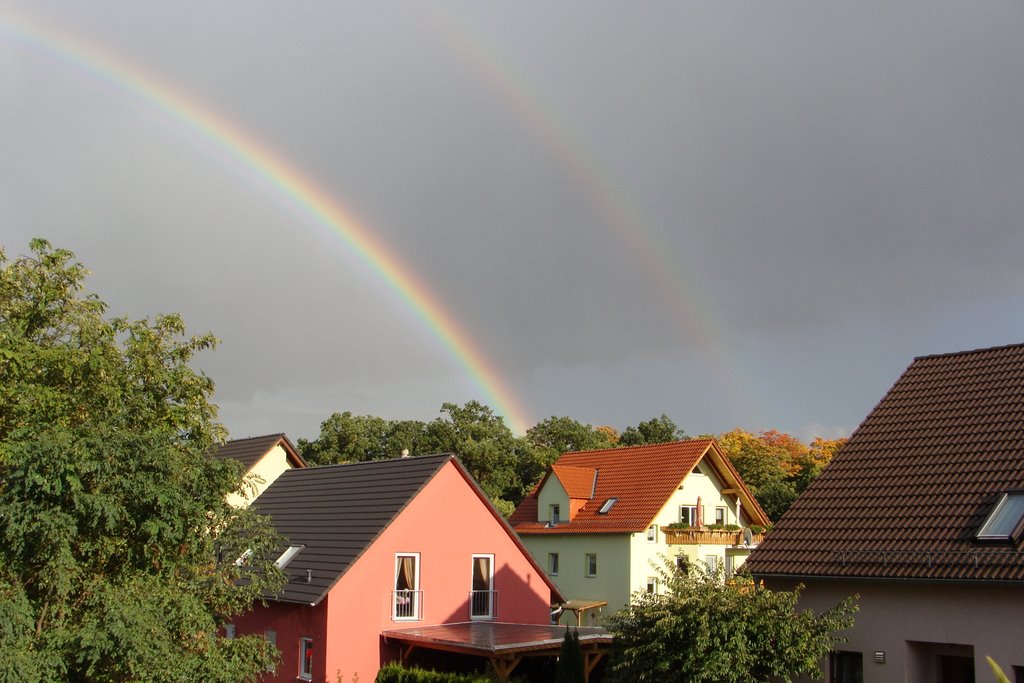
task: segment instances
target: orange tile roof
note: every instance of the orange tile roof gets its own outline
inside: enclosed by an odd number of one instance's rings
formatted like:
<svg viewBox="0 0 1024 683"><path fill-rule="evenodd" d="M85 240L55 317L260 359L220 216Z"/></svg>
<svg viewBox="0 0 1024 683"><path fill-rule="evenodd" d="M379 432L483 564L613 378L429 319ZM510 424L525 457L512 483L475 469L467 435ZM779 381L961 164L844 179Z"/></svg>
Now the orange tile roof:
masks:
<svg viewBox="0 0 1024 683"><path fill-rule="evenodd" d="M916 358L820 475L786 513L746 563L754 574L805 577L812 576L965 581L1024 581L1024 548L1010 543L978 543L973 537L1003 492L1024 488L1024 344Z"/></svg>
<svg viewBox="0 0 1024 683"><path fill-rule="evenodd" d="M555 463L552 467L552 471L563 487L570 498L581 499L589 499L594 494L596 471L593 467L577 467Z"/></svg>
<svg viewBox="0 0 1024 683"><path fill-rule="evenodd" d="M564 453L552 467L552 473L571 469L598 471L594 494L569 522L550 528L543 522L537 522L538 505L537 496L547 477L538 486L519 506L509 520L519 534L635 533L645 531L685 478L706 455L711 454L715 467L729 486L736 485L744 493L743 508L749 514L763 517L763 513L713 439L695 439L668 443L613 449ZM599 510L608 499L613 497L619 499L606 514L599 514Z"/></svg>

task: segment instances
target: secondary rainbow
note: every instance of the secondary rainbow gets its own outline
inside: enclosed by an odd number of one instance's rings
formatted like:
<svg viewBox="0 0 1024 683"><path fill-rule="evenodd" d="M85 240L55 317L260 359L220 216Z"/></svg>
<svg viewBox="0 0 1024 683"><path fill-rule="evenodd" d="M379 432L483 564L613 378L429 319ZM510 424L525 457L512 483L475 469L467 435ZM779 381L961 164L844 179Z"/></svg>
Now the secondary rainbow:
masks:
<svg viewBox="0 0 1024 683"><path fill-rule="evenodd" d="M699 349L715 367L718 386L731 393L731 399L742 414L764 417L766 403L733 358L729 357L721 323L707 305L699 283L688 277L681 263L670 257L674 252L660 230L643 216L637 204L589 149L573 126L566 122L540 95L528 80L495 47L496 41L486 39L480 28L449 7L434 6L432 16L440 33L446 37L450 46L462 56L464 63L478 74L481 82L492 90L545 145L587 193L590 199L641 265L646 276L654 281L661 296L660 305L671 314L682 341Z"/></svg>
<svg viewBox="0 0 1024 683"><path fill-rule="evenodd" d="M224 118L189 96L165 83L149 72L76 35L8 11L0 11L0 33L21 44L39 49L147 102L241 163L285 198L301 208L319 224L341 237L345 244L376 271L387 285L432 332L483 393L485 401L501 414L514 432L522 435L530 422L519 402L505 386L498 371L480 350L468 334L414 273L373 236L372 231L312 180L265 145L244 132L237 124Z"/></svg>

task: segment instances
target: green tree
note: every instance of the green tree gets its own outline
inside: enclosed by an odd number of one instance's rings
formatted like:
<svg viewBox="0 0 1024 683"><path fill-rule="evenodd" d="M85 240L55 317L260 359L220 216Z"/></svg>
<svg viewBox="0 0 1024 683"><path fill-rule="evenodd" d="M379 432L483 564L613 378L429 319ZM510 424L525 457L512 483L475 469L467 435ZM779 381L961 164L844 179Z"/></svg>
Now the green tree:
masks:
<svg viewBox="0 0 1024 683"><path fill-rule="evenodd" d="M663 595L636 592L631 605L612 616L609 625L616 643L611 664L611 680L627 682L642 681L701 683L742 683L774 680L791 681L798 676L823 677L817 663L844 639L836 633L853 625L855 597L848 598L829 610L817 615L808 610L798 611L796 607L801 588L791 592L770 590L744 576L724 581L722 575L695 569L684 573L667 562L661 574L668 591Z"/></svg>
<svg viewBox="0 0 1024 683"><path fill-rule="evenodd" d="M532 450L526 441L515 437L500 415L496 415L491 408L476 401L469 401L462 406L452 403L444 403L440 411L444 414L426 425L423 443L424 452L451 452L457 454L466 468L502 513L509 515L525 495L529 483L523 480L535 469Z"/></svg>
<svg viewBox="0 0 1024 683"><path fill-rule="evenodd" d="M566 452L592 450L608 448L616 445L607 431L580 422L568 417L557 417L553 416L539 422L527 430L526 438L534 447L551 449L559 455Z"/></svg>
<svg viewBox="0 0 1024 683"><path fill-rule="evenodd" d="M418 446L424 439L425 424L418 421L396 421L369 415L353 415L349 410L342 413L335 413L322 422L319 437L313 441L299 439L297 446L301 454L312 465L323 465L381 459L397 457L403 450L408 449L412 455L420 452Z"/></svg>
<svg viewBox="0 0 1024 683"><path fill-rule="evenodd" d="M580 644L578 630L566 627L565 633L558 660L554 679L555 683L583 683L586 679L583 653Z"/></svg>
<svg viewBox="0 0 1024 683"><path fill-rule="evenodd" d="M237 464L209 459L205 452L225 435L211 402L212 381L188 365L195 354L215 345L213 336L185 337L182 319L171 314L148 320L105 319L105 304L82 291L86 271L70 253L34 239L31 254L10 261L0 252L0 495L0 680L189 680L234 681L255 679L276 659L276 653L262 636L224 639L217 630L233 616L245 611L261 593L277 589L282 577L267 558L278 542L267 521L250 510L229 508L224 498L241 483ZM233 561L252 548L250 565Z"/></svg>
<svg viewBox="0 0 1024 683"><path fill-rule="evenodd" d="M686 432L677 426L666 414L645 421L641 421L636 427L628 427L620 434L618 445L623 446L631 446L671 442L686 438Z"/></svg>

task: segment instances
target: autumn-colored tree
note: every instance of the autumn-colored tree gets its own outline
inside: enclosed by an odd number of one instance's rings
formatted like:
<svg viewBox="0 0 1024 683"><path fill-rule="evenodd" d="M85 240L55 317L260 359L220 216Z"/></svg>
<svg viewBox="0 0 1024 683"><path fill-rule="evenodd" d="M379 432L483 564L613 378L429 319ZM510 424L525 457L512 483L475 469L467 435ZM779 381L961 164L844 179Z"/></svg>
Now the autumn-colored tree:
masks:
<svg viewBox="0 0 1024 683"><path fill-rule="evenodd" d="M809 447L791 435L773 430L764 431L757 435L737 428L716 437L719 444L726 453L758 501L772 520L777 520L829 461L836 450L844 443L846 439L828 440L818 438Z"/></svg>

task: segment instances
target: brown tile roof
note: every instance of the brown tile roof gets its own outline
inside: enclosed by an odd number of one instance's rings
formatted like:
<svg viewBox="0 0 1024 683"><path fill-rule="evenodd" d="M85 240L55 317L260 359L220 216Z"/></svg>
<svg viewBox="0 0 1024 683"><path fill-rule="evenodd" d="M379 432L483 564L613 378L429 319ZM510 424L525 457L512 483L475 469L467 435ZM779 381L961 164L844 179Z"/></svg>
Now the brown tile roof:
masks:
<svg viewBox="0 0 1024 683"><path fill-rule="evenodd" d="M285 451L289 460L297 467L306 467L307 464L284 433L266 435L232 440L211 449L209 454L216 459L231 459L241 463L246 472L269 451L279 443Z"/></svg>
<svg viewBox="0 0 1024 683"><path fill-rule="evenodd" d="M822 473L787 512L746 563L755 575L817 576L979 581L998 580L1024 581L1024 554L1011 544L976 543L974 536L1003 491L1024 488L1024 344L916 358Z"/></svg>
<svg viewBox="0 0 1024 683"><path fill-rule="evenodd" d="M566 468L597 470L597 479L594 494L569 522L550 528L537 520L538 508L537 495L550 473L520 505L509 520L519 534L635 533L645 531L672 494L703 458L708 457L726 484L740 489L743 496L743 507L747 514L761 517L758 523L764 524L767 520L735 470L712 439L696 439L661 444L612 449L565 453L551 469L564 472ZM599 510L608 498L619 499L606 514L599 514Z"/></svg>

